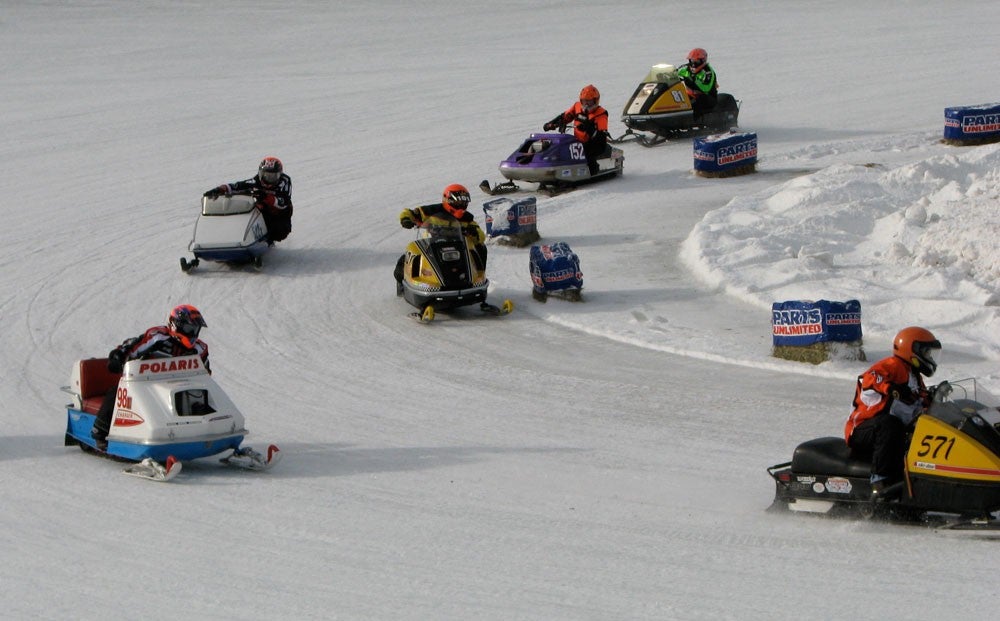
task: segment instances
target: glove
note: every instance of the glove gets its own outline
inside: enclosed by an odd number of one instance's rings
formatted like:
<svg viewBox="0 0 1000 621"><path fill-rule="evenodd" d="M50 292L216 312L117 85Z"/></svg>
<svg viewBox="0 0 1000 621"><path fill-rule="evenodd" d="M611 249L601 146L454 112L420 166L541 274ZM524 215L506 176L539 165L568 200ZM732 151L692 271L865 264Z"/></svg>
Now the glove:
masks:
<svg viewBox="0 0 1000 621"><path fill-rule="evenodd" d="M589 136L593 135L596 129L596 125L593 120L587 119L588 120L578 121L577 128Z"/></svg>
<svg viewBox="0 0 1000 621"><path fill-rule="evenodd" d="M216 198L221 195L228 195L229 191L229 185L223 184L204 193L204 196L210 198Z"/></svg>
<svg viewBox="0 0 1000 621"><path fill-rule="evenodd" d="M550 131L554 130L556 127L555 123L550 122L546 122L543 126L543 130L546 131Z"/></svg>
<svg viewBox="0 0 1000 621"><path fill-rule="evenodd" d="M122 373L125 357L123 353L118 349L114 349L109 353L107 367L109 372L114 373Z"/></svg>
<svg viewBox="0 0 1000 621"><path fill-rule="evenodd" d="M917 396L907 384L895 384L890 387L889 393L892 398L900 401L905 404L910 405L914 404L917 400Z"/></svg>
<svg viewBox="0 0 1000 621"><path fill-rule="evenodd" d="M269 193L263 193L257 197L257 202L264 206L274 208L276 205L276 195Z"/></svg>
<svg viewBox="0 0 1000 621"><path fill-rule="evenodd" d="M400 215L400 223L403 228L410 229L414 228L416 225L416 221L413 214L413 210L404 210Z"/></svg>
<svg viewBox="0 0 1000 621"><path fill-rule="evenodd" d="M924 404L929 407L929 405L933 402L936 395L938 389L938 385L933 385L926 388L923 395L922 394Z"/></svg>

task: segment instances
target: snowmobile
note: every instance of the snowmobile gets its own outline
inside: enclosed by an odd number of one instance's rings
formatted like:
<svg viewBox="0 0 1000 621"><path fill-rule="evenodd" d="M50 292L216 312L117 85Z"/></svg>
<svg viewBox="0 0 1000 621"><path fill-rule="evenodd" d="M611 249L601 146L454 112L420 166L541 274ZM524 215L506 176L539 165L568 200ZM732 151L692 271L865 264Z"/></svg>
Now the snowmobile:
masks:
<svg viewBox="0 0 1000 621"><path fill-rule="evenodd" d="M247 434L244 417L207 371L199 355L127 361L121 373L113 373L107 369L107 358L93 358L76 361L72 367L70 385L61 389L73 396L67 407L65 446L79 445L83 450L124 461L137 462L125 468L125 473L161 481L170 480L179 472L183 461L229 453L220 460L227 464L250 469L265 470L276 464L281 455L276 446L270 444L265 455L241 444ZM102 448L90 434L96 415L108 390L116 390L114 412L106 446Z"/></svg>
<svg viewBox="0 0 1000 621"><path fill-rule="evenodd" d="M612 143L619 143L634 139L644 146L654 146L673 138L721 132L725 132L738 125L739 103L731 94L719 92L715 108L696 118L683 80L678 74L678 68L669 64L658 64L653 66L634 92L623 110L622 122L628 129L622 136L612 139ZM651 132L652 137L637 132Z"/></svg>
<svg viewBox="0 0 1000 621"><path fill-rule="evenodd" d="M903 480L888 487L877 501L873 500L870 479L870 457L853 453L842 437L821 437L797 445L791 461L773 466L767 470L776 483L776 494L770 509L870 518L925 524L952 531L990 531L1000 536L1000 525L995 514L1000 506L1000 402L971 379L943 382L934 388L930 407L916 419L908 446Z"/></svg>
<svg viewBox="0 0 1000 621"><path fill-rule="evenodd" d="M231 264L249 263L258 268L262 267L262 257L268 251L267 228L262 214L255 206L256 199L252 193L203 197L201 212L195 226L193 237L188 247L195 257L190 262L182 256L180 263L182 271L186 273L197 267L202 260Z"/></svg>
<svg viewBox="0 0 1000 621"><path fill-rule="evenodd" d="M400 293L405 301L419 310L411 315L423 322L433 321L436 310L448 310L477 303L482 311L492 315L504 315L513 311L513 303L507 298L499 307L486 302L489 281L486 276L484 261L476 251L474 243L463 234L460 223L426 224L418 229L417 238L408 245L404 255L403 276Z"/></svg>
<svg viewBox="0 0 1000 621"><path fill-rule="evenodd" d="M582 184L610 178L623 173L624 151L609 145L597 160L599 171L592 176L584 154L583 145L573 135L561 133L533 133L506 159L499 166L500 173L508 180L491 186L488 180L482 181L479 187L485 194L496 195L519 191L520 187L514 181L537 182L539 192L551 195L562 192Z"/></svg>

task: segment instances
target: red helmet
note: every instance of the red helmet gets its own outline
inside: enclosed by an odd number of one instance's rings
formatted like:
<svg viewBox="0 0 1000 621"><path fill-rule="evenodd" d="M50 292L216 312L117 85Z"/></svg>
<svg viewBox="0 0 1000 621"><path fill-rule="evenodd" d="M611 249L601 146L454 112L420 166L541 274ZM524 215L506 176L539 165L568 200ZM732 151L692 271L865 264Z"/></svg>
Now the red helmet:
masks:
<svg viewBox="0 0 1000 621"><path fill-rule="evenodd" d="M707 52L702 48L694 48L688 54L687 58L690 69L697 72L707 63Z"/></svg>
<svg viewBox="0 0 1000 621"><path fill-rule="evenodd" d="M937 365L936 357L941 348L941 344L930 331L921 327L911 326L900 331L893 340L893 351L894 355L904 360L923 375L929 378L935 372Z"/></svg>
<svg viewBox="0 0 1000 621"><path fill-rule="evenodd" d="M590 84L582 88L579 98L584 108L589 110L598 105L600 101L600 94L598 89L594 85Z"/></svg>
<svg viewBox="0 0 1000 621"><path fill-rule="evenodd" d="M187 348L193 348L201 329L207 326L199 310L194 306L185 304L175 307L171 312L168 319L168 329L171 335L182 343Z"/></svg>
<svg viewBox="0 0 1000 621"><path fill-rule="evenodd" d="M452 184L443 189L442 204L445 210L457 219L461 219L465 214L471 202L471 197L467 188L460 184Z"/></svg>
<svg viewBox="0 0 1000 621"><path fill-rule="evenodd" d="M263 159L259 165L258 176L262 184L269 187L277 185L283 172L283 166L281 161L277 157L269 156Z"/></svg>

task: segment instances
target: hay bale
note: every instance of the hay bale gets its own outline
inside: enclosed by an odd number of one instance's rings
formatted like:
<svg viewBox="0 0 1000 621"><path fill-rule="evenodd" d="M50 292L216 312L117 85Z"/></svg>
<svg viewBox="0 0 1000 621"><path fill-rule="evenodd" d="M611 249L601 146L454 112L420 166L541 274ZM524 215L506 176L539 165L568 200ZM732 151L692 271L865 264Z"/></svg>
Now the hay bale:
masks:
<svg viewBox="0 0 1000 621"><path fill-rule="evenodd" d="M866 361L866 356L863 347L863 340L851 342L820 342L799 346L786 345L773 347L772 353L773 357L799 362L804 362L816 365L831 360L860 361Z"/></svg>

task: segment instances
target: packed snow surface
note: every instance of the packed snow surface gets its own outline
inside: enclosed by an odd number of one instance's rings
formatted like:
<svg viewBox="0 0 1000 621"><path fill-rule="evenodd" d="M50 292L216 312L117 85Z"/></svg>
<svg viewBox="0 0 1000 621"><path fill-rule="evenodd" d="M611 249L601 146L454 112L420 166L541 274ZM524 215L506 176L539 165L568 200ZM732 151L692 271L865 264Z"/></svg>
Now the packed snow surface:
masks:
<svg viewBox="0 0 1000 621"><path fill-rule="evenodd" d="M941 143L944 108L998 102L1000 3L741 2L464 2L383 3L216 1L165 3L8 1L0 17L0 125L7 183L0 291L4 351L0 598L6 618L555 619L990 619L997 607L987 579L1000 569L995 542L947 538L926 529L766 513L774 492L766 467L787 460L799 441L840 433L864 362L838 359L815 366L771 357L770 304L786 300L860 300L868 360L888 355L892 335L907 324L927 326L944 344L939 378L975 377L999 393L1000 146L957 147ZM467 184L482 222L480 179L501 180L496 167L528 134L573 103L582 85L598 85L615 135L625 132L619 112L651 64L678 63L693 46L707 48L723 89L741 101L740 130L758 135L759 161L753 175L716 179L693 175L690 140L650 148L626 143L624 177L538 201L538 228L545 242L566 241L581 258L584 302L531 299L527 248L490 247L491 301L514 300L514 314L497 320L466 309L420 326L393 292L392 267L413 233L398 227L400 209L436 201L449 183ZM285 459L268 473L234 472L210 458L187 463L177 479L163 486L120 475L121 465L63 445L67 380L73 360L99 355L164 318L179 303L196 304L205 314L214 378L247 416L251 445L279 444ZM207 264L191 275L180 272L204 190L252 175L264 155L280 156L294 181L294 231L265 257L262 271Z"/></svg>

